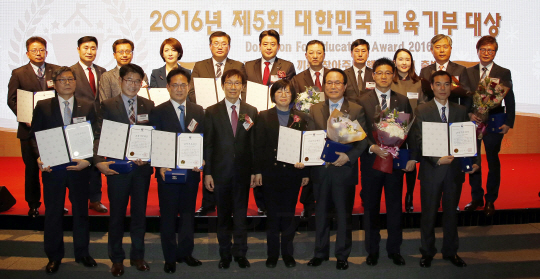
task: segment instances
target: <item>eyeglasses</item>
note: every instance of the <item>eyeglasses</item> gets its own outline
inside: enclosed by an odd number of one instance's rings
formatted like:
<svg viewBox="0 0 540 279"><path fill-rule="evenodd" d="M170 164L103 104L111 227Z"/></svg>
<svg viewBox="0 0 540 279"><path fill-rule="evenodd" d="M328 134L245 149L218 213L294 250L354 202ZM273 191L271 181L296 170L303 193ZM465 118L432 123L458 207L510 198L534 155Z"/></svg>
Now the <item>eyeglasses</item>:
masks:
<svg viewBox="0 0 540 279"><path fill-rule="evenodd" d="M236 87L238 87L242 85L242 83L240 82L228 82L230 81L223 83L228 87L233 87L233 85Z"/></svg>
<svg viewBox="0 0 540 279"><path fill-rule="evenodd" d="M179 88L183 90L187 89L188 85L186 84L170 84L172 85L168 85L174 90L178 90Z"/></svg>
<svg viewBox="0 0 540 279"><path fill-rule="evenodd" d="M123 79L123 81L125 81L127 85L134 86L140 86L142 85L142 81L140 80L129 80Z"/></svg>
<svg viewBox="0 0 540 279"><path fill-rule="evenodd" d="M291 92L290 91L280 90L282 91L278 91L274 94L279 95L283 95L287 96L291 95Z"/></svg>
<svg viewBox="0 0 540 279"><path fill-rule="evenodd" d="M228 46L228 43L222 42L224 43L214 42L212 45L215 47L223 47L223 48Z"/></svg>
<svg viewBox="0 0 540 279"><path fill-rule="evenodd" d="M75 79L73 78L66 78L62 79L58 79L55 81L57 81L64 85L68 83L71 83L75 81Z"/></svg>
<svg viewBox="0 0 540 279"><path fill-rule="evenodd" d="M129 50L121 50L123 51L118 51L115 53L123 55L125 54L128 55L133 53L133 51Z"/></svg>
<svg viewBox="0 0 540 279"><path fill-rule="evenodd" d="M440 46L442 45L438 45L434 47L436 50L445 49L443 50L447 50L451 47L448 45L444 45Z"/></svg>
<svg viewBox="0 0 540 279"><path fill-rule="evenodd" d="M487 53L491 55L495 54L496 52L496 50L487 49L483 48L481 48L478 50L482 53Z"/></svg>
<svg viewBox="0 0 540 279"><path fill-rule="evenodd" d="M33 50L30 50L28 51L34 54L39 53L45 53L46 51L46 49L31 49Z"/></svg>
<svg viewBox="0 0 540 279"><path fill-rule="evenodd" d="M329 86L336 85L334 86L338 87L344 84L343 82L338 81L334 82L328 81L327 80L326 85Z"/></svg>
<svg viewBox="0 0 540 279"><path fill-rule="evenodd" d="M392 72L386 71L388 72L375 72L375 75L379 76L386 75L384 76L389 76L393 75L393 72Z"/></svg>

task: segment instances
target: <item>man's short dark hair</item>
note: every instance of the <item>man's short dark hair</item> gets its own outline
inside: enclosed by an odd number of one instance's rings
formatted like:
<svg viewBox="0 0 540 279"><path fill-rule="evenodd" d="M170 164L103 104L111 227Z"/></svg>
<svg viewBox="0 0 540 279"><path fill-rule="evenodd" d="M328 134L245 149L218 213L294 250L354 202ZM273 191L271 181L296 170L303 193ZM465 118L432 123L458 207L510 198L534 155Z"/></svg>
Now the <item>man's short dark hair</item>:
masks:
<svg viewBox="0 0 540 279"><path fill-rule="evenodd" d="M378 67L383 65L387 65L391 67L392 69L392 71L394 71L395 65L392 60L388 59L390 58L383 57L376 60L373 65L373 72L375 72Z"/></svg>
<svg viewBox="0 0 540 279"><path fill-rule="evenodd" d="M64 66L62 66L58 68L52 73L52 80L54 81L58 80L56 79L65 72L71 72L73 76L74 79L76 79L76 77L73 71L70 67Z"/></svg>
<svg viewBox="0 0 540 279"><path fill-rule="evenodd" d="M209 38L209 43L212 44L212 39L216 37L226 37L230 46L231 42L231 37L226 33L222 31L216 31L211 34Z"/></svg>
<svg viewBox="0 0 540 279"><path fill-rule="evenodd" d="M133 50L134 52L134 44L131 40L125 39L119 39L115 41L112 46L113 50L113 53L117 52L116 51L116 46L122 44L130 44L132 52Z"/></svg>
<svg viewBox="0 0 540 279"><path fill-rule="evenodd" d="M267 36L274 37L277 41L278 44L280 44L280 37L279 33L275 30L273 29L269 29L271 30L266 30L261 32L259 36L259 44L261 44L263 38Z"/></svg>
<svg viewBox="0 0 540 279"><path fill-rule="evenodd" d="M180 60L182 58L183 54L183 49L181 44L177 39L173 38L168 38L163 41L160 48L160 55L164 62L165 60L163 53L163 52L165 45L169 44L171 46L178 52L178 60Z"/></svg>
<svg viewBox="0 0 540 279"><path fill-rule="evenodd" d="M270 92L271 101L275 103L276 103L275 99L275 95L277 91L281 89L285 89L288 87L291 94L291 103L295 101L297 96L297 93L294 87L295 86L292 86L290 81L282 79L277 81L272 85Z"/></svg>
<svg viewBox="0 0 540 279"><path fill-rule="evenodd" d="M231 77L234 76L238 76L241 78L242 82L242 84L246 84L247 82L243 72L237 69L230 69L226 71L225 71L222 76L221 79L221 85L223 86L226 79Z"/></svg>
<svg viewBox="0 0 540 279"><path fill-rule="evenodd" d="M323 53L325 53L325 47L324 43L318 40L312 40L308 42L306 46L306 54L308 49L308 48L310 45L319 44L321 45L323 49Z"/></svg>
<svg viewBox="0 0 540 279"><path fill-rule="evenodd" d="M34 36L27 39L26 44L26 48L28 52L28 50L29 46L33 43L37 42L41 44L45 47L46 50L47 46L47 41L43 38L38 36Z"/></svg>
<svg viewBox="0 0 540 279"><path fill-rule="evenodd" d="M331 70L325 71L323 79L323 84L326 84L326 79L328 74L332 72L336 72L340 73L343 77L343 82L345 86L347 83L347 76L344 71L338 68L332 68Z"/></svg>
<svg viewBox="0 0 540 279"><path fill-rule="evenodd" d="M351 53L354 49L355 48L360 45L366 45L367 47L368 53L370 50L370 45L366 40L362 39L358 39L354 41L353 42L351 45Z"/></svg>
<svg viewBox="0 0 540 279"><path fill-rule="evenodd" d="M499 50L498 49L498 44L496 38L489 35L487 35L482 37L481 37L477 43L476 46L477 52L483 46L489 44L494 44L495 46L495 51Z"/></svg>
<svg viewBox="0 0 540 279"><path fill-rule="evenodd" d="M80 45L87 42L93 42L97 45L95 46L98 47L98 41L96 37L92 36L84 36L77 40L78 47L82 46Z"/></svg>
<svg viewBox="0 0 540 279"><path fill-rule="evenodd" d="M440 70L435 72L430 76L430 83L433 84L434 84L434 81L435 77L440 76L447 76L450 82L452 81L452 77L449 73L445 71Z"/></svg>
<svg viewBox="0 0 540 279"><path fill-rule="evenodd" d="M177 68L170 71L166 78L167 82L167 84L170 84L172 78L177 75L181 75L185 77L186 77L188 83L190 82L191 78L189 74L184 71L184 70L180 68Z"/></svg>
<svg viewBox="0 0 540 279"><path fill-rule="evenodd" d="M135 64L130 63L125 65L120 68L119 73L120 77L123 78L129 73L136 73L140 75L141 79L143 79L145 75L144 72L144 70L139 66Z"/></svg>

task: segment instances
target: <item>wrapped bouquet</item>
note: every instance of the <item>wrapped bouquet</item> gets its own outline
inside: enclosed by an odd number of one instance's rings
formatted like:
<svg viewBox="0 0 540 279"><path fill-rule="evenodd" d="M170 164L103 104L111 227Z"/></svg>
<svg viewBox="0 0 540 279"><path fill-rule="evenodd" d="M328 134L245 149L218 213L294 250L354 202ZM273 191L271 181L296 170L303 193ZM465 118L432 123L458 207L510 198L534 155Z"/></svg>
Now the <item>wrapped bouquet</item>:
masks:
<svg viewBox="0 0 540 279"><path fill-rule="evenodd" d="M487 125L486 121L490 110L500 105L502 101L508 92L509 88L500 84L499 79L487 77L485 79L481 80L473 96L473 103L474 113L477 117L481 119L481 123L477 123L477 138L481 140L483 136L487 131Z"/></svg>
<svg viewBox="0 0 540 279"><path fill-rule="evenodd" d="M320 102L324 101L324 93L317 91L316 88L312 87L307 87L306 85L306 91L303 92L298 94L294 105L297 110L305 113L309 113L311 106Z"/></svg>
<svg viewBox="0 0 540 279"><path fill-rule="evenodd" d="M336 109L330 114L327 124L327 140L321 156L321 159L327 162L335 162L339 156L335 152L348 152L352 147L351 143L362 140L367 136L361 125L356 120L352 121L348 119L348 115L346 115Z"/></svg>

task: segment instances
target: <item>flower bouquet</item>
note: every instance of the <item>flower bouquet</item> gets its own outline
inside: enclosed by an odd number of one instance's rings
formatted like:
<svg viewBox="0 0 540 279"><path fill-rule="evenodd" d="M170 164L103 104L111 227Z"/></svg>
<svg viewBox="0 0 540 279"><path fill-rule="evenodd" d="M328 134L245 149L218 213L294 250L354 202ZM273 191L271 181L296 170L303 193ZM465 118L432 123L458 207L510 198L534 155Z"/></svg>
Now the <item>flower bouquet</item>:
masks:
<svg viewBox="0 0 540 279"><path fill-rule="evenodd" d="M499 79L495 78L486 77L485 79L481 80L473 96L473 103L474 113L477 117L481 119L481 123L477 123L477 138L480 139L486 134L487 130L487 125L486 121L490 110L499 106L509 90L509 88L500 84Z"/></svg>
<svg viewBox="0 0 540 279"><path fill-rule="evenodd" d="M311 86L309 87L306 86L306 91L298 94L296 100L293 102L295 102L294 107L299 111L301 111L305 113L309 113L310 109L310 107L314 104L320 103L320 102L324 101L324 93L320 92L316 90L316 86L315 88Z"/></svg>
<svg viewBox="0 0 540 279"><path fill-rule="evenodd" d="M405 141L414 121L414 118L411 119L411 114L399 112L395 109L390 111L389 107L382 112L380 106L376 107L375 123L373 123L373 135L379 147L389 152L392 156L388 156L384 159L378 156L376 158L373 167L375 169L387 173L392 173L393 169L393 159L398 157L399 148Z"/></svg>
<svg viewBox="0 0 540 279"><path fill-rule="evenodd" d="M352 148L352 146L348 144L358 141L363 140L367 135L357 120L351 121L348 116L336 109L330 114L327 124L327 140L321 158L322 159L327 162L334 162L340 156L334 153L337 151L342 152L346 152Z"/></svg>

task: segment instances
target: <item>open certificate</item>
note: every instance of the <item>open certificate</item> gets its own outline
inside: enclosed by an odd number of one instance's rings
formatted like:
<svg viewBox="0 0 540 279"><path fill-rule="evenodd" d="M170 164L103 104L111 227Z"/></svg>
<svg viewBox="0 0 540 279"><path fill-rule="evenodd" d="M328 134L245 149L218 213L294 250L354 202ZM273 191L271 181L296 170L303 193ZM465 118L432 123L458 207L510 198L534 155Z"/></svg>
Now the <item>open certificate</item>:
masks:
<svg viewBox="0 0 540 279"><path fill-rule="evenodd" d="M93 136L92 127L89 121L85 122L64 126L64 130L67 143L71 159L85 159L93 156L93 142L94 138Z"/></svg>
<svg viewBox="0 0 540 279"><path fill-rule="evenodd" d="M55 91L51 90L52 91L45 91L33 92L17 89L17 121L20 122L31 123L33 115L33 111L38 101L51 98L55 96Z"/></svg>
<svg viewBox="0 0 540 279"><path fill-rule="evenodd" d="M473 157L477 155L477 151L476 128L474 122L456 122L449 124L450 142L450 154L456 157Z"/></svg>
<svg viewBox="0 0 540 279"><path fill-rule="evenodd" d="M218 79L210 78L193 78L195 91L196 93L197 104L201 105L205 109L210 106L215 104L220 101L225 97L220 81Z"/></svg>
<svg viewBox="0 0 540 279"><path fill-rule="evenodd" d="M301 141L302 137L301 136L302 131L296 130L288 127L280 126L279 129L278 143L277 154L277 161L286 162L284 163L294 164L300 162Z"/></svg>
<svg viewBox="0 0 540 279"><path fill-rule="evenodd" d="M149 97L150 95L150 101L151 99L154 103L156 107L157 106L167 101L169 101L170 97L170 95L167 89L165 88L150 88L148 91Z"/></svg>
<svg viewBox="0 0 540 279"><path fill-rule="evenodd" d="M302 135L301 163L302 163L306 166L310 166L323 165L326 163L320 158L323 151L326 140L326 131L322 130L317 130L315 131L304 131Z"/></svg>
<svg viewBox="0 0 540 279"><path fill-rule="evenodd" d="M151 167L164 167L173 169L175 168L176 138L176 133L156 130L152 130L152 137L151 160Z"/></svg>
<svg viewBox="0 0 540 279"><path fill-rule="evenodd" d="M135 160L139 159L143 161L150 161L150 157L152 141L152 130L155 129L151 126L137 125L131 125L126 152L126 156L127 160Z"/></svg>
<svg viewBox="0 0 540 279"><path fill-rule="evenodd" d="M177 142L177 169L186 169L201 168L203 164L203 134L193 133L178 133Z"/></svg>
<svg viewBox="0 0 540 279"><path fill-rule="evenodd" d="M102 156L123 160L126 143L126 139L129 127L129 124L121 123L104 119L103 121L100 138L98 150L97 155Z"/></svg>

